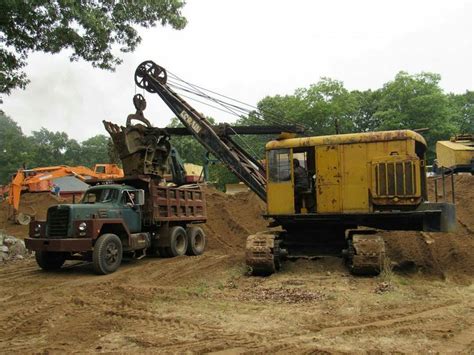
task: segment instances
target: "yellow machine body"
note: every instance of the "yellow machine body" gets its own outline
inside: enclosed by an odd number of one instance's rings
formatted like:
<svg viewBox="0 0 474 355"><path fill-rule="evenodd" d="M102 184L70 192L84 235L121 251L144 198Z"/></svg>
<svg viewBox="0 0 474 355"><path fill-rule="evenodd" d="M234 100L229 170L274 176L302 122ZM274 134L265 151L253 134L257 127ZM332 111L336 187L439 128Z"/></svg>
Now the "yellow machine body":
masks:
<svg viewBox="0 0 474 355"><path fill-rule="evenodd" d="M460 168L471 168L474 160L474 135L464 135L455 137L449 141L438 141L436 144L437 166L440 167L456 170Z"/></svg>
<svg viewBox="0 0 474 355"><path fill-rule="evenodd" d="M423 137L417 133L409 130L347 134L328 136L283 139L269 142L266 146L267 182L267 215L286 215L295 213L294 178L293 159L298 159L300 163L308 172L311 182L311 188L306 192L314 201L314 214L346 214L371 213L380 210L406 210L415 209L426 197L425 159L426 143ZM301 213L309 212L303 207Z"/></svg>

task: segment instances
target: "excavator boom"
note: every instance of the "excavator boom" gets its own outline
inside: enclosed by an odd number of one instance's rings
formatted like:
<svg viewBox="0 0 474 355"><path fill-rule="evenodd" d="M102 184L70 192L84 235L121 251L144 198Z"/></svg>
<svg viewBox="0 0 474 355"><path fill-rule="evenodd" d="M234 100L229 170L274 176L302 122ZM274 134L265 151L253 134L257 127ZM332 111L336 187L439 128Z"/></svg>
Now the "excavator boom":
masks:
<svg viewBox="0 0 474 355"><path fill-rule="evenodd" d="M266 201L266 179L265 170L262 164L248 153L228 135L219 135L205 117L194 109L191 105L182 98L167 85L167 74L165 69L150 61L145 61L137 67L135 74L135 81L137 85L151 93L157 93L161 98L175 114L184 126L197 140L208 151L221 161L242 181L260 197L264 201Z"/></svg>

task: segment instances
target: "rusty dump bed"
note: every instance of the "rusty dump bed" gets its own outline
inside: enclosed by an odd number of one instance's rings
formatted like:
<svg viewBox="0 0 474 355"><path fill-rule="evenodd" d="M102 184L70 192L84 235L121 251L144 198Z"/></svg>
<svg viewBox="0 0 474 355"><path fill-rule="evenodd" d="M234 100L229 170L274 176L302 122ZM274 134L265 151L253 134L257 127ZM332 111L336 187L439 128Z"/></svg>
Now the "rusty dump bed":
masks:
<svg viewBox="0 0 474 355"><path fill-rule="evenodd" d="M129 185L145 191L145 203L142 207L143 215L143 221L145 225L159 224L162 222L203 222L207 221L205 195L198 184L184 185L179 187L161 186L158 178L142 175L138 175L119 179L107 180L94 180L88 181L91 185L108 184L120 184Z"/></svg>

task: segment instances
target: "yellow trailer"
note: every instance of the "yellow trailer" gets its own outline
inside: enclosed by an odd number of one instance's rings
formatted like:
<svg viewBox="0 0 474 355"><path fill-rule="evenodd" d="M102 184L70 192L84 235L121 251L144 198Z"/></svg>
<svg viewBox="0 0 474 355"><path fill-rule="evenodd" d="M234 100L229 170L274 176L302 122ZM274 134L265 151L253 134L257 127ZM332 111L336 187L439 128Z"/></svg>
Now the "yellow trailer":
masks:
<svg viewBox="0 0 474 355"><path fill-rule="evenodd" d="M459 135L452 138L448 141L438 141L436 144L436 151L437 159L436 164L437 168L441 168L448 169L454 172L469 172L474 173L474 134L465 134L463 135Z"/></svg>

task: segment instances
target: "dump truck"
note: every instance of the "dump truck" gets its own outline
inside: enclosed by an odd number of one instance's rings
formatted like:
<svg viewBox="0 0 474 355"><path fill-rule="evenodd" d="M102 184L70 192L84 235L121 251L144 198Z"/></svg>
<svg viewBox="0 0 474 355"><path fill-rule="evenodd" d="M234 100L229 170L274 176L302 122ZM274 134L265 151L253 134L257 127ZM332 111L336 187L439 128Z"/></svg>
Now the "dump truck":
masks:
<svg viewBox="0 0 474 355"><path fill-rule="evenodd" d="M29 238L25 239L26 248L35 252L37 264L44 270L55 270L60 268L66 260L83 260L92 262L95 272L99 274L107 274L116 271L120 265L123 257L141 258L148 254L156 254L166 258L184 255L199 255L203 253L206 243L204 231L197 224L206 222L206 207L204 193L198 185L174 187L163 186L159 180L153 177L143 175L110 180L98 180L91 182L94 186L88 189L78 204L62 204L48 208L46 221L33 220L30 224Z"/></svg>
<svg viewBox="0 0 474 355"><path fill-rule="evenodd" d="M253 274L267 275L278 271L283 260L294 257L311 257L329 255L337 255L343 257L353 274L379 274L383 268L385 256L385 246L379 230L451 231L456 227L455 206L449 203L430 203L427 197L426 152L426 142L420 134L409 130L348 134L314 137L297 137L293 134L284 134L266 144L266 154L265 165L234 140L232 134L249 131L239 127L232 129L211 126L208 120L170 87L166 70L152 61L145 61L136 68L134 80L137 86L160 97L182 123L186 132L191 135L209 152L218 159L259 197L267 204L267 210L264 216L269 219L269 227L276 227L248 237L246 244L246 261ZM296 165L305 170L305 191L296 191ZM196 90L199 97L206 97L201 88L182 81L180 83Z"/></svg>
<svg viewBox="0 0 474 355"><path fill-rule="evenodd" d="M436 160L434 166L434 170L438 171L442 169L448 173L452 172L456 173L461 172L466 172L474 174L474 134L461 134L453 137L448 141L438 141L436 144Z"/></svg>

